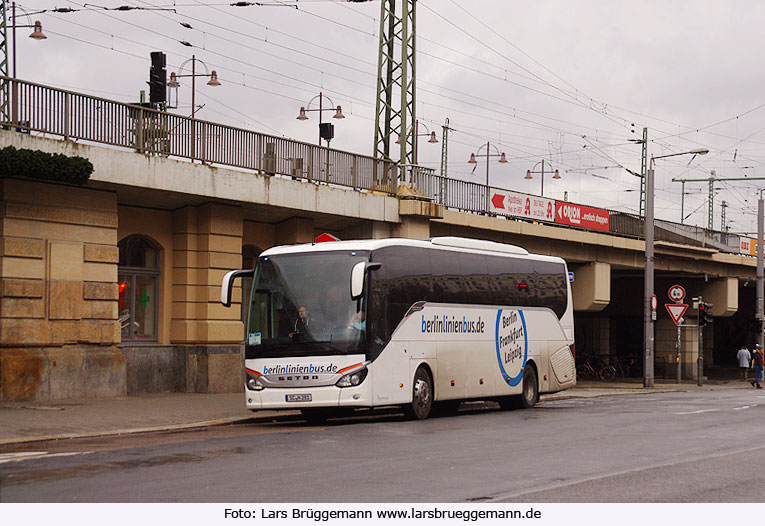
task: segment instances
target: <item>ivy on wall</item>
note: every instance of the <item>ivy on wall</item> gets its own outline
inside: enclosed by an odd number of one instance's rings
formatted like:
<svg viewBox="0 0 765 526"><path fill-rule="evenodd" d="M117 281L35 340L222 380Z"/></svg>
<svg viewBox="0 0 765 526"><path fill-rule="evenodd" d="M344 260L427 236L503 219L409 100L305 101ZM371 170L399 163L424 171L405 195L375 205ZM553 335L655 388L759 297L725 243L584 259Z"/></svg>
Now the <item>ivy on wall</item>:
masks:
<svg viewBox="0 0 765 526"><path fill-rule="evenodd" d="M87 182L94 168L91 162L86 158L75 156L71 157L61 154L52 154L36 150L24 149L18 149L12 146L0 149L0 177L25 177L42 180L59 182L77 185L82 185Z"/></svg>

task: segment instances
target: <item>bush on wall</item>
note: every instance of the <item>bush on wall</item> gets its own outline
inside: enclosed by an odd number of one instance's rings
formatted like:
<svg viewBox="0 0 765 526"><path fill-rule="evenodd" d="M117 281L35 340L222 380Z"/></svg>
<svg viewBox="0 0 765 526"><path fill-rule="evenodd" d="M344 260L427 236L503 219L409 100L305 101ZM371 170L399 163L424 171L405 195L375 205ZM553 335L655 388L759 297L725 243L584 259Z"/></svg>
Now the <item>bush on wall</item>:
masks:
<svg viewBox="0 0 765 526"><path fill-rule="evenodd" d="M77 185L82 185L86 183L94 169L92 163L86 158L75 156L71 157L61 154L52 154L36 150L18 149L12 146L0 149L0 177L14 177L18 176Z"/></svg>

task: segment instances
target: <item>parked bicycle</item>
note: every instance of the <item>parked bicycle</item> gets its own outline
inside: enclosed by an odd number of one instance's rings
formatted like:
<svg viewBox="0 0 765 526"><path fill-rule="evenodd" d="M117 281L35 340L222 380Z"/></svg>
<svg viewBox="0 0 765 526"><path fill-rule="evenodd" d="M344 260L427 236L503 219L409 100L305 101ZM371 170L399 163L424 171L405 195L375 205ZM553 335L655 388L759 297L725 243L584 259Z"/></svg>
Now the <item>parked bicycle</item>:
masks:
<svg viewBox="0 0 765 526"><path fill-rule="evenodd" d="M597 356L578 356L577 371L577 378L596 378L607 383L613 381L616 377L617 372L615 367L607 363L601 358Z"/></svg>

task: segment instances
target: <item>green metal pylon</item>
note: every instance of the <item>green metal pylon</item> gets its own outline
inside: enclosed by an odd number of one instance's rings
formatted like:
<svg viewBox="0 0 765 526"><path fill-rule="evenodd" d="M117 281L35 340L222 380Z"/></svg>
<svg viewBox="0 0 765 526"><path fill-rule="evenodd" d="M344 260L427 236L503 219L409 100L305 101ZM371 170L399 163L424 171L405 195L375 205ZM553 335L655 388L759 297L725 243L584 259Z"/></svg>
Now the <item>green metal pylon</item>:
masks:
<svg viewBox="0 0 765 526"><path fill-rule="evenodd" d="M709 180L709 187L708 210L708 230L714 230L713 223L714 197L714 190L715 172L713 169L711 172L711 176Z"/></svg>
<svg viewBox="0 0 765 526"><path fill-rule="evenodd" d="M416 58L416 0L400 0L401 14L396 13L396 0L381 0L380 42L379 48L375 136L374 156L386 160L395 160L391 155L391 140L396 134L400 140L399 163L401 167L402 183L405 179L407 168L414 166L414 142L417 136L413 124L416 118L416 91L415 86ZM397 89L400 96L400 102L394 102ZM396 56L396 49L400 50L400 56Z"/></svg>
<svg viewBox="0 0 765 526"><path fill-rule="evenodd" d="M643 127L642 147L641 170L640 202L639 211L640 217L645 217L646 207L646 189L647 167L647 142L648 131L647 127Z"/></svg>
<svg viewBox="0 0 765 526"><path fill-rule="evenodd" d="M8 78L8 45L7 32L8 26L7 19L6 0L0 0L0 8L2 12L0 19L0 76ZM0 88L0 119L4 122L10 122L9 86L7 81L2 81Z"/></svg>
<svg viewBox="0 0 765 526"><path fill-rule="evenodd" d="M442 204L446 204L447 197L448 157L448 133L451 129L449 126L449 119L446 118L445 123L442 127L442 138L441 161L440 172L441 180L440 185L439 202Z"/></svg>
<svg viewBox="0 0 765 526"><path fill-rule="evenodd" d="M728 229L726 225L726 213L727 203L724 199L721 204L721 232L727 232Z"/></svg>

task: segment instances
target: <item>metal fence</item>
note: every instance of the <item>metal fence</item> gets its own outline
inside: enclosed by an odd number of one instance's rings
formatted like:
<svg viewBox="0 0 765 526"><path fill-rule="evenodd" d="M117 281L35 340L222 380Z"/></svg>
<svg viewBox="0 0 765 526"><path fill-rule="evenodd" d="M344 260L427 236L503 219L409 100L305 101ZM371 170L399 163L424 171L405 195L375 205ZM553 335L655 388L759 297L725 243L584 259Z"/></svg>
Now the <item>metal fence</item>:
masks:
<svg viewBox="0 0 765 526"><path fill-rule="evenodd" d="M394 194L397 187L397 167L396 163L233 127L164 112L140 105L127 104L5 77L0 78L5 85L10 85L11 103L10 121L1 124L22 131L57 135L69 140L78 140L133 149L140 153L184 158L252 170L272 175L276 174L360 189L374 190Z"/></svg>
<svg viewBox="0 0 765 526"><path fill-rule="evenodd" d="M0 76L2 103L9 102L10 110L1 116L0 123L5 129L56 135L68 140L78 140L132 149L144 154L183 158L247 169L271 175L279 175L353 188L395 194L400 181L396 163L233 127L164 112L140 105L128 104ZM489 201L490 188L483 184L441 177L431 169L420 167L408 167L409 185L416 193L452 209L471 213L490 214ZM741 236L656 219L655 226L655 240L714 248L723 252L740 253ZM609 210L610 234L642 238L644 231L643 217Z"/></svg>

